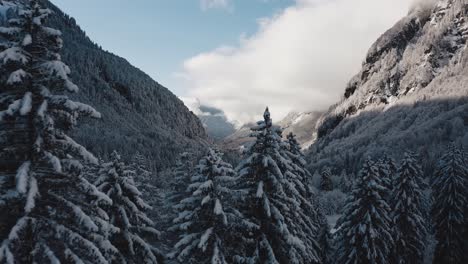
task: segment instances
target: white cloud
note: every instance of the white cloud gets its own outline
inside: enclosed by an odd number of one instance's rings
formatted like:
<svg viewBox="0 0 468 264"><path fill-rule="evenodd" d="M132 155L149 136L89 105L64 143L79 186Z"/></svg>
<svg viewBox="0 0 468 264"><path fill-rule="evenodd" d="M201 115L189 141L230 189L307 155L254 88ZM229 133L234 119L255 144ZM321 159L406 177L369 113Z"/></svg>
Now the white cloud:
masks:
<svg viewBox="0 0 468 264"><path fill-rule="evenodd" d="M224 47L194 56L184 62L181 74L185 79L188 91L185 96L200 99L203 104L211 105L224 110L229 119L244 122L253 121L260 117L265 106L269 105L276 121L291 111L318 110L324 109L338 100L344 92L347 81L358 72L362 61L370 45L383 33L406 14L411 1L407 0L296 0L294 5L269 18L260 19L258 32L247 38L243 37L236 46Z"/></svg>
<svg viewBox="0 0 468 264"><path fill-rule="evenodd" d="M230 1L228 0L200 0L200 5L202 9L202 10L215 9L215 8L228 9L230 5Z"/></svg>

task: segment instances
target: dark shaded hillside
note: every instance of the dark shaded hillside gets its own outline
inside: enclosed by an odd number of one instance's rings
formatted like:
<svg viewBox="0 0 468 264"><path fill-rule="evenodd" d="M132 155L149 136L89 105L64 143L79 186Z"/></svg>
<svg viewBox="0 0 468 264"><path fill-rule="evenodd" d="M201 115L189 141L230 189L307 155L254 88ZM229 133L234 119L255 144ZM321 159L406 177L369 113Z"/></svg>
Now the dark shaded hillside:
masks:
<svg viewBox="0 0 468 264"><path fill-rule="evenodd" d="M309 159L313 170L322 168L326 166L334 166L337 173L344 169L350 173L356 173L368 155L372 157L383 157L386 153L399 161L404 151L411 150L418 154L423 162L422 166L425 171L425 175L432 175L433 171L438 159L442 155L445 146L453 142L458 146L468 147L468 95L459 98L426 100L413 103L395 105L387 109L379 108L363 112L358 115L344 119L330 134L316 142L311 149Z"/></svg>
<svg viewBox="0 0 468 264"><path fill-rule="evenodd" d="M49 21L51 26L62 31L64 40L63 59L72 69L72 79L81 88L77 96L79 100L91 105L103 114L102 120L83 124L76 133L75 138L90 150L98 155L105 156L115 149L127 157L134 154L137 150L149 159L155 166L164 167L172 163L177 153L188 148L200 148L207 137L200 121L180 100L167 89L153 80L145 73L129 64L126 60L108 52L92 42L79 27L74 19L69 17L52 4L48 3L55 14Z"/></svg>

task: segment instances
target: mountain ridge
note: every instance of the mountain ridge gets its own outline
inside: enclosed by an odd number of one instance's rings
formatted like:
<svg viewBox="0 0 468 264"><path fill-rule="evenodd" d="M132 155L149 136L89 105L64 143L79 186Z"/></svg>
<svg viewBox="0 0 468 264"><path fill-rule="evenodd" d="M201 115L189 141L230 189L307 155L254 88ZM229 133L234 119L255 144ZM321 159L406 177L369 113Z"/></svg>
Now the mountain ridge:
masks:
<svg viewBox="0 0 468 264"><path fill-rule="evenodd" d="M62 57L72 70L71 78L81 88L80 93L72 96L94 107L103 114L102 120L87 122L80 126L74 136L90 150L103 158L116 149L128 159L137 152L146 156L153 169L158 168L165 168L173 163L178 153L188 149L201 149L206 145L207 135L200 120L187 108L181 100L138 68L132 65L125 59L108 51L103 50L99 45L94 43L79 26L74 18L67 15L49 1L42 1L56 14L49 19L49 25L62 31L64 42Z"/></svg>
<svg viewBox="0 0 468 264"><path fill-rule="evenodd" d="M430 10L416 9L383 34L371 47L360 72L352 79L346 88L343 99L332 107L321 117L316 126L318 139L308 152L310 170L320 169L324 166L334 164L339 169L348 168L355 174L364 157L368 155L379 157L385 154L397 157L404 151L411 150L424 157L430 164L443 147L451 141L463 146L468 146L468 51L467 47L468 31L468 0L441 0ZM426 170L431 167L427 163Z"/></svg>

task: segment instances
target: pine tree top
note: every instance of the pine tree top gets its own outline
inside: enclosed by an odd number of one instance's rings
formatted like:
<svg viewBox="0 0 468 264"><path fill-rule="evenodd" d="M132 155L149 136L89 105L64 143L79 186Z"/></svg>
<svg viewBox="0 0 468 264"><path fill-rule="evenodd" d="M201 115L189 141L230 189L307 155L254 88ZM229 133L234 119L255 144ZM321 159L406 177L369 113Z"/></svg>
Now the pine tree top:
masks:
<svg viewBox="0 0 468 264"><path fill-rule="evenodd" d="M173 220L174 226L170 229L180 231L180 239L176 244L173 252L168 256L171 258L177 258L180 262L187 261L193 261L199 263L226 263L224 252L224 241L228 231L227 227L230 216L229 208L225 208L225 201L230 197L230 191L229 186L233 183L235 173L231 165L225 162L221 158L222 154L217 151L210 149L206 155L201 159L196 167L196 172L191 178L191 183L188 187L187 197L183 198L179 205L175 206L179 209L179 215Z"/></svg>
<svg viewBox="0 0 468 264"><path fill-rule="evenodd" d="M359 177L349 198L342 217L338 220L337 225L339 228L338 234L341 246L339 259L341 263L354 263L366 260L370 263L387 263L389 254L393 240L390 230L391 230L390 208L383 198L386 188L381 184L378 167L369 157L365 162Z"/></svg>

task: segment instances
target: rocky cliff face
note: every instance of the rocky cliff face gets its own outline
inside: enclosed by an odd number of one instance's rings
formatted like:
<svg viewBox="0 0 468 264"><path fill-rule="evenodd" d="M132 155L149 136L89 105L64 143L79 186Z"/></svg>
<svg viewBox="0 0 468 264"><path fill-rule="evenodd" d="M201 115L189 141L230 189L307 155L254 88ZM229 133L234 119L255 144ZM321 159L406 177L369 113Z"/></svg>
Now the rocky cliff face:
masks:
<svg viewBox="0 0 468 264"><path fill-rule="evenodd" d="M64 42L62 57L72 70L72 79L80 88L77 99L91 105L103 114L102 120L94 121L80 126L74 137L90 150L100 156L104 157L114 149L129 157L138 151L146 157L154 167L164 167L172 163L177 154L188 149L195 149L203 147L206 136L205 130L197 117L174 95L143 72L129 64L126 60L104 50L98 45L93 43L80 28L75 20L62 12L48 1L47 4L55 13L49 21L49 25L62 31Z"/></svg>
<svg viewBox="0 0 468 264"><path fill-rule="evenodd" d="M284 137L290 133L296 134L296 138L303 148L307 148L311 146L315 142L317 138L317 134L315 129L317 121L322 116L322 112L313 111L315 112L303 112L301 113L293 112L289 114L282 120L278 124L283 130Z"/></svg>
<svg viewBox="0 0 468 264"><path fill-rule="evenodd" d="M467 47L468 31L468 0L439 0L436 4L415 7L408 15L380 37L370 49L360 72L348 84L342 101L331 107L327 113L323 115L317 125L319 141L310 149L311 168L319 167L326 163L333 163L345 167L356 167L364 155L378 156L386 152L397 157L403 150L412 150L426 156L436 155L447 142L453 141L468 147L468 51Z"/></svg>

